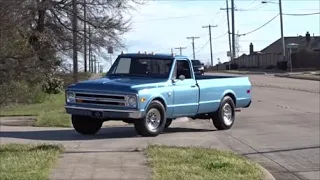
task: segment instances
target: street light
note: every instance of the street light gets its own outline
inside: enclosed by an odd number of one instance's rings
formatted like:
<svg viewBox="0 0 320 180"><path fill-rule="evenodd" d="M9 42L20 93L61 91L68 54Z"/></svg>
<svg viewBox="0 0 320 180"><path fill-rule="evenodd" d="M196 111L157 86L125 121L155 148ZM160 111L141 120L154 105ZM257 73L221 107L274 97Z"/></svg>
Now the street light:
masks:
<svg viewBox="0 0 320 180"><path fill-rule="evenodd" d="M279 10L280 18L281 34L282 43L283 55L283 60L286 60L286 53L285 42L283 32L283 20L282 9L282 5L281 0L279 0L279 3L274 2L270 1L263 1L260 3L264 4L271 3L275 4L279 4Z"/></svg>

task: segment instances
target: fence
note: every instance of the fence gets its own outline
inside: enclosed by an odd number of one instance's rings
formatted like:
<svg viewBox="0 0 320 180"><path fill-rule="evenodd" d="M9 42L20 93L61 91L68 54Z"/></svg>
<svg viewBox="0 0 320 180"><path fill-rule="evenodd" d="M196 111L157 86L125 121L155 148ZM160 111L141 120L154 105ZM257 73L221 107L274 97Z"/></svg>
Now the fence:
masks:
<svg viewBox="0 0 320 180"><path fill-rule="evenodd" d="M277 62L281 61L282 57L281 53L265 53L263 54L257 54L240 57L232 61L232 64L237 64L239 69L240 68L266 68L277 67ZM292 59L292 67L295 68L320 68L320 52L310 51L302 49L300 51L292 53L291 57Z"/></svg>
<svg viewBox="0 0 320 180"><path fill-rule="evenodd" d="M281 53L267 53L265 54L257 54L246 56L241 57L236 59L231 63L233 64L237 64L239 68L266 68L270 66L274 66L275 67L277 66L277 62L281 60Z"/></svg>

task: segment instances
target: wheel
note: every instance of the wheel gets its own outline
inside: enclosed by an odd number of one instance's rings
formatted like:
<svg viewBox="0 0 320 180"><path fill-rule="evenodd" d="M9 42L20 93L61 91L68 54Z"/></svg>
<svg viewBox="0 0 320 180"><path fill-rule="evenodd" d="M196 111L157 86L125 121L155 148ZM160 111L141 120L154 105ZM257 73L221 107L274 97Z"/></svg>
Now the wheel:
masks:
<svg viewBox="0 0 320 180"><path fill-rule="evenodd" d="M72 123L74 128L78 133L86 135L93 135L97 133L101 128L103 123L104 122L98 119L95 119L85 116L72 115Z"/></svg>
<svg viewBox="0 0 320 180"><path fill-rule="evenodd" d="M134 121L134 125L136 132L142 136L147 136L145 137L152 136L156 136L160 134L163 130L166 124L166 114L165 109L162 103L158 101L154 100L156 101L152 101L148 108L147 108L145 117L143 119L137 120Z"/></svg>
<svg viewBox="0 0 320 180"><path fill-rule="evenodd" d="M220 104L219 109L214 114L212 118L213 123L215 127L219 130L225 130L230 129L233 125L235 118L235 106L234 102L232 98L228 96L225 96L222 100Z"/></svg>
<svg viewBox="0 0 320 180"><path fill-rule="evenodd" d="M167 119L166 121L165 128L167 128L171 125L172 121L172 119Z"/></svg>

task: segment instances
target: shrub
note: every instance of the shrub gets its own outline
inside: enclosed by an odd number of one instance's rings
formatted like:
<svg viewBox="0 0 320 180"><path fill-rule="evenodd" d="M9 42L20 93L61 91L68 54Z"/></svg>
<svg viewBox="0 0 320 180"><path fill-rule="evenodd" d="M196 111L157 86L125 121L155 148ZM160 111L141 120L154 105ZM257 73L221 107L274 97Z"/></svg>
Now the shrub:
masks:
<svg viewBox="0 0 320 180"><path fill-rule="evenodd" d="M62 79L58 77L56 77L53 75L49 75L43 85L42 84L43 90L44 92L50 94L56 94L60 92L63 88L64 83Z"/></svg>
<svg viewBox="0 0 320 180"><path fill-rule="evenodd" d="M46 93L43 92L41 84L31 85L30 84L25 82L26 81L13 81L8 84L3 84L1 88L1 93L2 91L3 96L0 96L0 105L6 105L4 106L10 105L21 104L40 103L44 102L44 101L46 97Z"/></svg>

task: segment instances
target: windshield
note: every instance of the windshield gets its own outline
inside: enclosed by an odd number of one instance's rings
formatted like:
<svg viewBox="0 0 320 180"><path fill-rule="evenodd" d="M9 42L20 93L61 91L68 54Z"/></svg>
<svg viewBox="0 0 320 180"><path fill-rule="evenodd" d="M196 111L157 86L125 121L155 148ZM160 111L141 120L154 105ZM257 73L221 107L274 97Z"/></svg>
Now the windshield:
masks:
<svg viewBox="0 0 320 180"><path fill-rule="evenodd" d="M193 66L197 65L201 65L201 62L198 60L192 60L192 64Z"/></svg>
<svg viewBox="0 0 320 180"><path fill-rule="evenodd" d="M173 60L171 59L146 58L136 57L138 58L123 58L125 57L118 59L114 67L110 73L108 75L130 76L135 77L133 76L145 77L164 78L168 78Z"/></svg>

